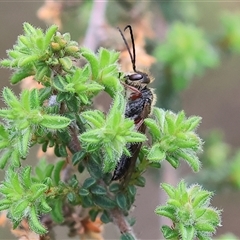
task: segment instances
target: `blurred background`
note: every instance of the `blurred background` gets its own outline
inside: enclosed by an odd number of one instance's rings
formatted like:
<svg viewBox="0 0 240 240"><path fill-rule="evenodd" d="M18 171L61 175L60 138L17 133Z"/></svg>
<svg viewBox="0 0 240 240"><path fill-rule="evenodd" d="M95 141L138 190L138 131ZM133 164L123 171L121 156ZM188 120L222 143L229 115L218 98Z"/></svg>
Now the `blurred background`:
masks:
<svg viewBox="0 0 240 240"><path fill-rule="evenodd" d="M240 230L239 226L240 214L239 202L240 198L240 116L239 112L240 102L240 2L214 1L134 1L127 0L94 1L46 1L0 1L0 58L6 58L6 49L11 49L22 29L23 22L28 22L35 26L45 29L52 24L57 24L61 32L70 32L73 39L95 51L101 46L121 51L121 65L126 72L132 69L129 57L120 35L116 27L124 28L128 23L133 27L137 57L136 61L137 69L148 69L155 79L151 86L156 88L157 106L174 111L184 110L187 116L198 115L202 117L202 122L198 132L205 142L203 152L200 156L202 163L202 170L196 174L191 172L186 164L175 170L167 163L162 166L160 175L156 170L147 172L148 179L145 189L139 189L135 208L132 214L137 219L134 228L137 236L141 239L161 239L160 226L167 223L153 212L156 206L164 202L165 197L159 188L160 182L167 182L175 185L183 177L189 184L198 183L203 185L207 189L215 192L212 205L223 210L222 217L222 227L218 229L216 239L240 239ZM9 80L10 72L5 69L0 69L0 89L10 85ZM113 225L108 225L104 231L105 239L117 239L119 235ZM8 228L0 228L0 239L15 239ZM56 231L60 239L68 239L65 229L59 228ZM98 100L106 107L108 103L101 95ZM15 91L19 93L19 86L11 86ZM5 172L1 171L0 177L3 178Z"/></svg>

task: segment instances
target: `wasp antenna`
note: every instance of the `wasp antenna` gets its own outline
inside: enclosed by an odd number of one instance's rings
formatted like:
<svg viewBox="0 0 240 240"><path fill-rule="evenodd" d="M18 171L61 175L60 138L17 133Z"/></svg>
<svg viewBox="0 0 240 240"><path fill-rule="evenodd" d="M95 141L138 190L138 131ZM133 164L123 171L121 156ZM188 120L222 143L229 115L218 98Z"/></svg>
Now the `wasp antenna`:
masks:
<svg viewBox="0 0 240 240"><path fill-rule="evenodd" d="M136 72L136 68L135 61L136 58L135 49L134 37L133 36L132 27L129 25L128 25L124 28L124 32L128 27L129 29L132 43L133 53L133 54L131 53L130 48L123 33L119 27L118 29L123 39L129 53L131 59L132 65L134 72Z"/></svg>
<svg viewBox="0 0 240 240"><path fill-rule="evenodd" d="M131 57L133 68L134 72L136 72L136 67L135 63L136 59L135 46L134 38L132 29L131 25L127 25L124 29L124 32L128 27L130 32L132 44L133 53Z"/></svg>

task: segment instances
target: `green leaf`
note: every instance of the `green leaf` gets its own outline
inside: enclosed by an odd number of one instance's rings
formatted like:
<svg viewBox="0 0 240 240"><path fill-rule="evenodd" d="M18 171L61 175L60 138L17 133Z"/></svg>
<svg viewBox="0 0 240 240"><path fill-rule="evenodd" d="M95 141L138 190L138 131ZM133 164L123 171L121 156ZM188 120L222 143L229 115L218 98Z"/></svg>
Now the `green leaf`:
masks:
<svg viewBox="0 0 240 240"><path fill-rule="evenodd" d="M96 205L104 209L109 210L107 209L112 209L116 207L116 203L111 199L108 197L104 195L96 195L93 197L93 201L95 204Z"/></svg>
<svg viewBox="0 0 240 240"><path fill-rule="evenodd" d="M48 100L52 93L52 88L50 87L44 87L46 88L41 88L38 92L39 106L41 102L41 105L47 98Z"/></svg>
<svg viewBox="0 0 240 240"><path fill-rule="evenodd" d="M23 27L25 34L31 36L31 35L36 33L36 29L30 24L26 22L24 22L23 25Z"/></svg>
<svg viewBox="0 0 240 240"><path fill-rule="evenodd" d="M35 54L27 56L21 58L20 60L19 58L18 65L19 68L24 67L28 65L30 65L37 61L38 59L39 61L39 55Z"/></svg>
<svg viewBox="0 0 240 240"><path fill-rule="evenodd" d="M46 163L47 165L44 170L44 179L49 178L47 177L51 178L53 170L57 168L58 168L58 162L54 167L54 165L47 162ZM54 175L53 178L55 178Z"/></svg>
<svg viewBox="0 0 240 240"><path fill-rule="evenodd" d="M8 179L9 177L9 181L11 185L12 183L12 188L16 191L14 192L20 195L24 195L23 194L25 191L19 180L19 176L17 172L13 172L13 169L8 169L7 176Z"/></svg>
<svg viewBox="0 0 240 240"><path fill-rule="evenodd" d="M2 152L0 158L0 168L3 169L5 168L3 167L5 167L7 162L10 158L12 153L10 150L6 150Z"/></svg>
<svg viewBox="0 0 240 240"><path fill-rule="evenodd" d="M68 155L66 147L64 144L59 144L58 153L59 151L59 156L62 157L67 157Z"/></svg>
<svg viewBox="0 0 240 240"><path fill-rule="evenodd" d="M95 54L88 49L84 48L82 48L81 51L83 57L86 58L90 65L92 74L92 79L95 80L97 79L99 70L99 65L98 58L94 55Z"/></svg>
<svg viewBox="0 0 240 240"><path fill-rule="evenodd" d="M31 204L28 199L24 199L24 198L18 201L13 205L11 207L11 211L14 216L14 217L18 218L22 218L27 211L26 211ZM16 217L17 216L19 217Z"/></svg>
<svg viewBox="0 0 240 240"><path fill-rule="evenodd" d="M189 127L185 130L189 131L192 131L196 129L200 123L202 118L198 116L192 116L188 119L189 123Z"/></svg>
<svg viewBox="0 0 240 240"><path fill-rule="evenodd" d="M173 156L169 154L170 155L166 155L166 159L175 169L179 167L180 163L177 157Z"/></svg>
<svg viewBox="0 0 240 240"><path fill-rule="evenodd" d="M65 92L67 90L65 89L68 83L67 83L65 78L60 75L56 75L58 76L55 76L53 81L53 85L57 90L61 92Z"/></svg>
<svg viewBox="0 0 240 240"><path fill-rule="evenodd" d="M134 143L139 142L143 142L147 140L146 134L145 136L144 134L137 132L133 132L132 131L131 136L127 136L125 137L127 142Z"/></svg>
<svg viewBox="0 0 240 240"><path fill-rule="evenodd" d="M62 57L64 58L59 58L59 61L65 71L68 71L66 72L70 71L73 66L73 63L70 57Z"/></svg>
<svg viewBox="0 0 240 240"><path fill-rule="evenodd" d="M48 186L44 184L40 183L35 183L31 186L30 190L32 193L31 197L31 201L34 201L45 194L43 193L46 192L48 188Z"/></svg>
<svg viewBox="0 0 240 240"><path fill-rule="evenodd" d="M76 196L74 192L70 192L67 194L67 198L70 203L74 203L76 199Z"/></svg>
<svg viewBox="0 0 240 240"><path fill-rule="evenodd" d="M154 139L159 139L161 136L161 132L155 121L152 119L148 118L144 120L144 122L149 129L151 134L152 135Z"/></svg>
<svg viewBox="0 0 240 240"><path fill-rule="evenodd" d="M17 98L14 94L13 91L6 87L3 89L3 93L2 94L5 101L7 105L11 108L18 108L18 109L20 108L20 104L18 99Z"/></svg>
<svg viewBox="0 0 240 240"><path fill-rule="evenodd" d="M91 221L95 222L93 221L95 221L97 216L99 212L99 210L93 209L92 208L89 212L89 214Z"/></svg>
<svg viewBox="0 0 240 240"><path fill-rule="evenodd" d="M57 200L56 198L51 206L52 206L52 211L50 212L51 216L52 219L57 223L62 223L64 220L62 208L63 206L63 199L59 198L57 198Z"/></svg>
<svg viewBox="0 0 240 240"><path fill-rule="evenodd" d="M63 161L58 161L55 165L53 172L53 176L54 184L57 185L58 185L59 181L60 181L60 177L61 171L65 163L65 160L61 160Z"/></svg>
<svg viewBox="0 0 240 240"><path fill-rule="evenodd" d="M10 78L11 85L12 84L16 84L25 78L30 76L34 74L32 70L30 70L32 69L28 70L24 68L25 69L21 69L16 72L14 72Z"/></svg>
<svg viewBox="0 0 240 240"><path fill-rule="evenodd" d="M44 41L43 36L39 37L36 37L35 39L35 43L39 50L43 50L41 51L45 50L44 47Z"/></svg>
<svg viewBox="0 0 240 240"><path fill-rule="evenodd" d="M89 190L84 188L80 188L79 193L80 196L88 196L90 194Z"/></svg>
<svg viewBox="0 0 240 240"><path fill-rule="evenodd" d="M20 155L18 150L16 149L15 148L12 152L11 156L12 160L11 162L13 167L16 167L17 168L21 166L20 159Z"/></svg>
<svg viewBox="0 0 240 240"><path fill-rule="evenodd" d="M131 196L135 197L137 190L135 186L133 185L128 185L128 191Z"/></svg>
<svg viewBox="0 0 240 240"><path fill-rule="evenodd" d="M8 199L1 199L0 202L0 211L6 210L9 209L12 204L12 201Z"/></svg>
<svg viewBox="0 0 240 240"><path fill-rule="evenodd" d="M174 134L176 127L175 129L175 125L174 116L170 113L172 112L168 112L168 114L166 114L165 122L165 126L167 126L167 132L170 134Z"/></svg>
<svg viewBox="0 0 240 240"><path fill-rule="evenodd" d="M193 199L192 204L194 208L197 207L201 207L205 205L209 200L209 199L212 195L212 193L208 191L201 190L201 192L198 192L196 197Z"/></svg>
<svg viewBox="0 0 240 240"><path fill-rule="evenodd" d="M76 165L84 159L86 155L86 152L83 150L80 151L75 153L74 153L72 157L72 164L75 166Z"/></svg>
<svg viewBox="0 0 240 240"><path fill-rule="evenodd" d="M156 168L161 168L161 164L158 162L151 162L149 165L149 167Z"/></svg>
<svg viewBox="0 0 240 240"><path fill-rule="evenodd" d="M100 111L97 110L93 111L86 111L82 113L81 112L81 116L82 116L90 123L95 127L98 128L102 128L100 127L104 126L105 122L105 117L103 113Z"/></svg>
<svg viewBox="0 0 240 240"><path fill-rule="evenodd" d="M50 115L42 115L42 117L43 119L41 120L40 125L46 127L46 128L55 129L61 129L66 127L70 124L71 120L68 118L60 116Z"/></svg>
<svg viewBox="0 0 240 240"><path fill-rule="evenodd" d="M171 219L173 222L177 222L175 221L177 220L175 214L176 216L176 213L174 207L166 205L167 206L160 206L155 209L155 213L159 215L164 216Z"/></svg>
<svg viewBox="0 0 240 240"><path fill-rule="evenodd" d="M102 216L101 214L100 220L105 224L110 223L108 222L112 222L111 221L110 217L107 211L105 210L104 209Z"/></svg>
<svg viewBox="0 0 240 240"><path fill-rule="evenodd" d="M69 187L70 186L73 188L77 188L79 186L79 182L75 174L73 174L68 182L69 183Z"/></svg>
<svg viewBox="0 0 240 240"><path fill-rule="evenodd" d="M180 224L180 232L182 239L183 240L187 240L194 239L195 234L195 230L193 226L185 226L182 224Z"/></svg>
<svg viewBox="0 0 240 240"><path fill-rule="evenodd" d="M97 130L90 130L81 134L80 137L80 141L84 143L85 142L91 144L98 144L101 140L100 135L102 135L99 129L95 129Z"/></svg>
<svg viewBox="0 0 240 240"><path fill-rule="evenodd" d="M206 232L215 232L215 227L210 224L207 222L197 222L194 226L197 231Z"/></svg>
<svg viewBox="0 0 240 240"><path fill-rule="evenodd" d="M198 220L202 222L208 223L214 226L216 226L220 225L221 219L220 220L220 215L221 211L218 210L211 207L207 207L209 208L205 208L206 210L202 216L201 217L200 216Z"/></svg>
<svg viewBox="0 0 240 240"><path fill-rule="evenodd" d="M165 153L161 148L160 144L156 143L158 144L154 144L150 150L147 156L147 159L150 161L155 162L159 162L165 159L166 158L166 154Z"/></svg>
<svg viewBox="0 0 240 240"><path fill-rule="evenodd" d="M49 66L48 66L44 64L45 65L38 66L36 70L35 77L34 77L36 81L41 82L44 86L48 86L50 85L49 83L51 74L51 70L50 70Z"/></svg>
<svg viewBox="0 0 240 240"><path fill-rule="evenodd" d="M163 183L162 182L161 187L166 193L167 193L170 198L174 198L175 197L175 193L176 191L174 187L169 184Z"/></svg>
<svg viewBox="0 0 240 240"><path fill-rule="evenodd" d="M195 208L194 211L195 216L197 219L202 217L206 211L206 208Z"/></svg>
<svg viewBox="0 0 240 240"><path fill-rule="evenodd" d="M107 193L106 189L102 186L100 185L93 185L90 189L91 193L97 195L106 195Z"/></svg>
<svg viewBox="0 0 240 240"><path fill-rule="evenodd" d="M179 234L178 235L178 231L169 227L165 225L163 226L162 226L161 230L165 239L177 239Z"/></svg>
<svg viewBox="0 0 240 240"><path fill-rule="evenodd" d="M166 112L162 109L155 107L153 109L153 113L154 117L156 120L160 128L160 129L164 129L164 125L165 121Z"/></svg>
<svg viewBox="0 0 240 240"><path fill-rule="evenodd" d="M52 209L46 201L46 199L42 198L40 204L40 208L42 213L47 213L51 211Z"/></svg>
<svg viewBox="0 0 240 240"><path fill-rule="evenodd" d="M92 177L90 177L86 179L85 180L83 184L83 188L89 189L91 187L96 184L96 179Z"/></svg>
<svg viewBox="0 0 240 240"><path fill-rule="evenodd" d="M89 173L91 176L92 177L96 179L100 179L101 178L103 174L102 169L102 167L98 165L96 165L96 161L95 163L91 158L88 162L87 167L87 169Z"/></svg>
<svg viewBox="0 0 240 240"><path fill-rule="evenodd" d="M40 222L37 215L37 212L34 206L32 206L28 218L28 222L31 229L32 230L36 233L42 235L46 233L47 231L45 227L44 229L44 227Z"/></svg>
<svg viewBox="0 0 240 240"><path fill-rule="evenodd" d="M23 184L25 188L29 189L30 188L32 184L31 173L31 168L30 166L26 166L26 168L25 166L21 173L21 177L22 183Z"/></svg>
<svg viewBox="0 0 240 240"><path fill-rule="evenodd" d="M179 125L183 125L181 124L185 121L186 115L185 117L185 112L184 111L180 111L177 115L177 117L175 121L176 126L178 127Z"/></svg>
<svg viewBox="0 0 240 240"><path fill-rule="evenodd" d="M82 196L82 205L84 208L88 208L93 206L94 205L92 197L88 195L89 196Z"/></svg>
<svg viewBox="0 0 240 240"><path fill-rule="evenodd" d="M104 67L109 65L110 61L110 52L106 49L101 47L99 50L99 54L98 52L99 58L99 65L100 69L104 68Z"/></svg>
<svg viewBox="0 0 240 240"><path fill-rule="evenodd" d="M200 168L200 162L198 158L194 152L190 150L186 149L187 150L181 149L183 150L178 151L178 155L184 159L190 166L193 170L193 171L198 172Z"/></svg>
<svg viewBox="0 0 240 240"><path fill-rule="evenodd" d="M113 89L115 94L116 91L121 91L122 87L119 82L119 79L117 77L110 75L106 75L108 76L104 76L102 80L102 82L107 89L105 90L109 93L110 92L106 90L108 89ZM114 97L114 94L110 94L110 96Z"/></svg>
<svg viewBox="0 0 240 240"><path fill-rule="evenodd" d="M145 186L146 179L142 176L140 176L134 181L136 182L134 182L136 186L143 187Z"/></svg>
<svg viewBox="0 0 240 240"><path fill-rule="evenodd" d="M36 89L34 89L29 92L30 93L29 97L30 107L31 105L30 109L38 109L40 107L39 94L38 90Z"/></svg>
<svg viewBox="0 0 240 240"><path fill-rule="evenodd" d="M109 187L109 191L115 193L119 191L120 189L120 184L118 183L112 183Z"/></svg>
<svg viewBox="0 0 240 240"><path fill-rule="evenodd" d="M120 192L116 195L116 202L119 208L124 209L122 210L126 209L127 204L127 200L124 194Z"/></svg>
<svg viewBox="0 0 240 240"><path fill-rule="evenodd" d="M53 37L56 33L58 29L58 26L56 25L51 25L46 31L44 41L45 39L44 44L44 45L45 50L48 46L49 48L49 45Z"/></svg>
<svg viewBox="0 0 240 240"><path fill-rule="evenodd" d="M22 131L21 131L20 135L18 139L18 149L21 156L21 157L25 159L26 158L28 153L29 147L30 143L29 145L32 135L32 129L30 128L28 128L26 129Z"/></svg>

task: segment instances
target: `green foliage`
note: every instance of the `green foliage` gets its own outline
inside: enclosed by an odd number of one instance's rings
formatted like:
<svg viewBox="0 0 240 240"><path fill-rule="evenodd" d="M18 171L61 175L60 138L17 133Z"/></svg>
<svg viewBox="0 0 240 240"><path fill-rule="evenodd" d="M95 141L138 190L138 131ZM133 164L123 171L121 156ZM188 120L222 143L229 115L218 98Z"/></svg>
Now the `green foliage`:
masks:
<svg viewBox="0 0 240 240"><path fill-rule="evenodd" d="M20 165L19 159L21 158L25 159L28 154L29 146L32 145L32 139L34 134L40 129L46 129L44 128L53 129L60 129L65 128L69 125L71 121L69 118L57 115L51 115L44 111L44 106L42 106L39 95L39 91L36 89L30 90L26 90L22 91L19 99L15 96L13 92L8 88L3 88L3 97L8 108L0 109L0 115L6 124L1 126L0 130L2 134L0 139L2 147L0 162L1 168L4 168L7 162L10 158L12 163L16 167Z"/></svg>
<svg viewBox="0 0 240 240"><path fill-rule="evenodd" d="M158 46L155 51L155 55L158 60L163 63L164 67L170 76L174 89L178 90L182 90L188 86L190 80L195 76L203 73L206 67L215 67L218 63L218 56L216 52L206 40L202 31L198 28L191 25L188 25L177 22L171 26L169 30L167 35L166 42Z"/></svg>
<svg viewBox="0 0 240 240"><path fill-rule="evenodd" d="M90 129L85 132L81 134L80 139L83 145L89 151L95 151L98 149L102 151L104 156L104 171L107 172L112 171L115 167L118 160L124 152L128 152L125 144L130 143L142 142L146 140L146 136L142 134L135 131L134 126L134 122L129 119L124 117L125 107L126 103L122 95L120 93L115 96L114 102L107 116L103 115L103 113L97 110L93 111L85 111L82 115L88 122L90 125Z"/></svg>
<svg viewBox="0 0 240 240"><path fill-rule="evenodd" d="M198 185L193 185L188 188L184 182L185 181L181 181L176 188L175 188L170 185L165 183L161 184L162 187L167 194L169 198L167 201L166 205L157 207L155 211L156 214L164 216L171 219L174 223L174 227L163 226L161 230L162 230L163 234L166 239L177 239L186 240L198 238L199 239L210 239L211 235L216 232L216 227L221 226L220 211L215 209L210 206L210 201L213 194L211 192L204 190Z"/></svg>
<svg viewBox="0 0 240 240"><path fill-rule="evenodd" d="M239 53L240 51L240 43L239 45L240 39L240 15L238 14L234 14L227 12L226 12L221 16L222 30L222 43L223 47L233 52Z"/></svg>
<svg viewBox="0 0 240 240"><path fill-rule="evenodd" d="M49 189L48 185L41 182L32 181L30 173L32 168L28 167L19 169L19 172L10 167L6 173L5 181L1 185L0 189L0 193L6 197L0 200L0 210L8 210L8 216L13 223L13 227L17 227L20 222L23 218L27 218L31 227L36 233L40 234L44 234L47 230L43 227L39 221L38 216L51 211L51 207L47 204L45 192Z"/></svg>
<svg viewBox="0 0 240 240"><path fill-rule="evenodd" d="M0 127L0 147L1 151L0 164L1 169L7 167L5 180L1 184L0 192L2 196L0 200L0 210L7 210L14 227L17 227L23 218L27 218L31 229L42 236L47 230L40 220L42 215L49 213L53 221L59 224L68 221L65 211L74 211L74 205L89 209L89 217L94 221L98 215L103 223L114 221L112 211L119 211L123 216L127 216L134 203L138 187L145 187L146 179L141 175L150 167L161 168L160 162L166 159L174 168L178 167L181 157L191 166L194 171L198 171L200 166L197 154L201 149L202 141L195 132L200 122L201 118L195 116L187 118L183 111L177 114L157 108L153 108L153 113L144 123L150 134L149 140L144 133L140 133L138 125L131 118L125 118L126 105L128 100L127 90L121 82L126 80L126 74L120 71L118 63L119 53L102 48L96 54L85 48L80 48L76 42L72 41L69 34L59 34L55 25L51 27L44 33L41 29L34 28L30 24L24 23L24 35L21 35L13 49L8 51L8 59L1 60L1 65L15 70L11 79L12 84L18 83L27 76L31 76L43 85L43 89L23 90L19 98L8 88L3 89L3 99L8 107L0 110L0 117L4 120ZM211 194L197 186L187 189L184 184L180 182L179 189L175 190L167 185L162 185L167 192L177 192L176 196L169 194L171 208L167 205L164 209L166 215L175 220L177 230L163 226L165 236L175 236L178 229L184 240L192 236L207 236L206 232L213 232L220 221L218 213L210 207L207 201ZM193 71L199 72L206 66L212 66L215 60L210 56L199 56L201 51L205 52L208 45L203 39L198 40L202 48L193 49L193 43L196 39L189 38L196 29L190 28L184 29L181 25L177 25L174 34L184 34L179 38L189 39L189 46L183 47L180 51L190 51L196 58L195 64L198 68L191 66L189 72L178 76L186 80L193 75ZM119 182L112 182L112 173L122 155L130 156L129 144L143 144L136 160L136 166L130 170L126 178ZM35 167L21 167L21 159L27 158L31 147L36 144L40 144L44 152L53 147L57 162L49 164L46 160L39 161ZM92 102L99 92L104 91L109 94L112 99L110 110L106 113L94 108ZM165 64L175 65L173 74L183 73L179 69L188 64L187 58L182 66L178 67L179 62L173 63L177 58L165 55ZM190 212L201 216L190 215L185 208L189 199L194 206ZM123 233L120 239L135 239L133 235L129 233ZM80 67L74 63L79 59L86 64ZM169 42L170 48L177 48L179 43ZM69 171L70 162L77 167L73 172ZM178 212L179 202L183 203L183 209ZM65 178L61 180L61 173L66 174ZM151 146L143 143L148 139ZM202 222L206 217L210 218L206 222ZM197 37L202 37L200 32ZM206 213L200 212L204 209Z"/></svg>
<svg viewBox="0 0 240 240"><path fill-rule="evenodd" d="M68 72L72 70L73 66L72 62L71 57L79 58L80 56L79 50L77 42L71 41L69 33L62 35L59 33L57 33L57 26L53 25L44 33L41 29L35 28L28 23L24 23L23 27L24 29L24 35L19 36L16 44L14 45L12 50L8 50L8 54L9 58L1 61L1 65L7 67L15 69L15 71L11 78L11 83L16 84L24 78L28 76L34 76L35 80L42 83L45 86L49 86L51 81L51 71L54 69L59 72L63 71Z"/></svg>
<svg viewBox="0 0 240 240"><path fill-rule="evenodd" d="M216 131L212 131L205 136L204 152L201 156L202 167L201 171L193 176L191 175L187 177L187 182L197 182L209 190L220 191L227 189L233 189L238 190L240 187L240 152L239 148L235 149L225 142L223 136L222 132L214 130Z"/></svg>
<svg viewBox="0 0 240 240"><path fill-rule="evenodd" d="M122 90L122 86L120 85L119 78L119 71L117 63L119 57L119 53L114 51L110 51L103 48L99 49L98 55L95 55L93 52L86 48L81 48L81 53L84 58L88 61L91 72L91 77L89 78L105 86L105 91L107 92L113 97L116 91L118 91Z"/></svg>
<svg viewBox="0 0 240 240"><path fill-rule="evenodd" d="M177 115L170 111L165 111L161 109L155 108L153 110L153 117L156 119L146 119L145 122L149 129L149 131L152 137L152 146L147 156L147 160L154 162L160 162L166 159L175 169L179 166L179 159L181 158L187 162L191 167L194 171L198 171L200 167L200 162L197 156L197 152L202 151L202 141L195 132L202 118L195 116L187 118L182 110Z"/></svg>

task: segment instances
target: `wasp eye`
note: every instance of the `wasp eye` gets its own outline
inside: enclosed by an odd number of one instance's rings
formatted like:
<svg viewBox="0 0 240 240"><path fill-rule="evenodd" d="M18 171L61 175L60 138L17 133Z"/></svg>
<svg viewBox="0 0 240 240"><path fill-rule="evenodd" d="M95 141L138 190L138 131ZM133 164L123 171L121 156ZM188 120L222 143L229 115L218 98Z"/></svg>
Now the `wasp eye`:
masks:
<svg viewBox="0 0 240 240"><path fill-rule="evenodd" d="M129 80L133 81L137 81L142 79L143 77L143 75L139 73L135 73L129 76Z"/></svg>

